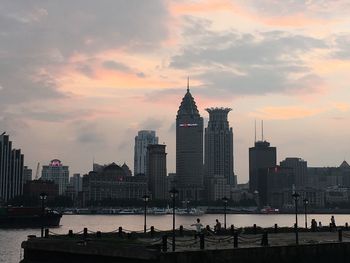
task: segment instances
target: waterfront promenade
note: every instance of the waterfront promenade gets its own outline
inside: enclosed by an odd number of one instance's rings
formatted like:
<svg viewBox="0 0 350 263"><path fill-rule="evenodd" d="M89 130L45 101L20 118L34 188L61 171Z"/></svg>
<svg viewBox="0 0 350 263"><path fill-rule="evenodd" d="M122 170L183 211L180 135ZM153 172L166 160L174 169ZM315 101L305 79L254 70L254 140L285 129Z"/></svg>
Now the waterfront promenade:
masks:
<svg viewBox="0 0 350 263"><path fill-rule="evenodd" d="M158 231L154 228L148 229L147 234L136 231L128 231L121 228L107 233L95 232L85 229L76 233L70 232L64 235L57 235L46 229L46 238L29 237L29 241L23 242L24 254L23 263L30 262L74 262L73 258L88 262L122 262L230 262L231 252L238 259L256 258L255 262L265 262L266 255L281 257L278 262L289 262L289 258L298 257L301 250L306 254L313 250L315 257L326 258L335 253L341 253L341 257L349 256L350 250L350 231L342 227L334 231L324 228L317 232L304 231L298 233L299 245L296 245L295 234L291 228L273 229L248 228L234 230L230 229L219 235L204 230L202 234L195 238L194 232L180 228L175 231L175 246L173 242L173 231ZM203 260L202 256L207 254L207 258ZM222 260L217 261L214 255ZM339 258L337 262L344 262ZM247 253L251 250L253 254Z"/></svg>

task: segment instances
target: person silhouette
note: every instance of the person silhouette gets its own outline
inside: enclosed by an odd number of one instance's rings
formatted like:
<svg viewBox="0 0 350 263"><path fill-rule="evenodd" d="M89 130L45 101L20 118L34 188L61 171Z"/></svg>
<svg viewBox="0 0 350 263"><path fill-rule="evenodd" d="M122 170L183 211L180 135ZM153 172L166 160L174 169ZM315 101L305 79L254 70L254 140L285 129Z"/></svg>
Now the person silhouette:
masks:
<svg viewBox="0 0 350 263"><path fill-rule="evenodd" d="M196 230L195 238L197 238L201 233L203 226L200 222L200 219L198 218L197 217L196 222L197 223L191 224L191 226L195 226Z"/></svg>
<svg viewBox="0 0 350 263"><path fill-rule="evenodd" d="M216 233L220 233L221 229L221 224L218 219L216 219L216 223L214 227L215 234Z"/></svg>

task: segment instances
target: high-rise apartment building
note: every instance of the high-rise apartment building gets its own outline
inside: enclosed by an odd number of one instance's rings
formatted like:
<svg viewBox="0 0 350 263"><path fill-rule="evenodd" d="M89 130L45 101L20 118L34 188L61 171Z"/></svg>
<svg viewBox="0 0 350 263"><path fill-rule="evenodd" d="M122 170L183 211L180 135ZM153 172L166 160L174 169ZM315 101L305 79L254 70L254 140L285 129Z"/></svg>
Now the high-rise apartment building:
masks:
<svg viewBox="0 0 350 263"><path fill-rule="evenodd" d="M209 113L209 119L208 126L205 130L205 179L206 193L208 200L216 200L230 196L230 188L235 184L233 168L234 167L233 158L233 130L229 127L228 114L231 110L230 108L209 108L205 110Z"/></svg>
<svg viewBox="0 0 350 263"><path fill-rule="evenodd" d="M165 149L166 145L153 144L148 146L148 150L147 154L148 158L148 168L147 172L148 180L148 189L152 195L152 199L163 200L168 198L167 172L166 161L166 154Z"/></svg>
<svg viewBox="0 0 350 263"><path fill-rule="evenodd" d="M67 166L62 165L61 161L57 159L55 159L51 161L49 165L44 165L42 169L42 174L41 179L44 180L50 180L55 182L59 187L59 195L64 195L67 187L69 183L69 167Z"/></svg>
<svg viewBox="0 0 350 263"><path fill-rule="evenodd" d="M153 144L158 144L158 137L156 137L156 132L151 130L141 130L135 138L134 155L134 175L141 174L146 174L147 168L147 149L148 145Z"/></svg>
<svg viewBox="0 0 350 263"><path fill-rule="evenodd" d="M23 179L24 161L24 157L20 150L12 149L12 143L9 139L9 136L4 133L0 135L0 201L7 201L11 199L16 196L22 195L23 191Z"/></svg>
<svg viewBox="0 0 350 263"><path fill-rule="evenodd" d="M261 191L259 188L259 175L267 173L267 169L276 166L276 147L270 147L270 143L266 141L256 141L254 147L249 148L249 186L250 192ZM260 188L263 187L264 183L260 183Z"/></svg>
<svg viewBox="0 0 350 263"><path fill-rule="evenodd" d="M190 92L188 84L186 95L183 98L177 114L176 121L176 186L179 191L179 198L182 200L198 200L202 198L203 186L203 119L200 115L193 97Z"/></svg>

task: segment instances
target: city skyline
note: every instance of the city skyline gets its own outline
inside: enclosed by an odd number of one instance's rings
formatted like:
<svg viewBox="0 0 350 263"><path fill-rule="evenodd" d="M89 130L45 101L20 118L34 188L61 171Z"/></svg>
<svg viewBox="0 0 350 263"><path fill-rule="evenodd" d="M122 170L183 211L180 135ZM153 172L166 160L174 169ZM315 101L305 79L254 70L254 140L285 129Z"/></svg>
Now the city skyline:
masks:
<svg viewBox="0 0 350 263"><path fill-rule="evenodd" d="M62 1L58 4L27 1L25 5L4 0L0 14L3 24L0 45L0 129L10 135L15 147L21 148L27 165L34 171L37 163L46 163L57 157L70 167L72 173L86 173L91 169L93 157L99 163L126 162L132 170L134 137L138 130L156 130L161 143L167 144L168 172L175 172L175 122L176 110L185 90L187 75L191 77L191 88L206 128L208 116L204 108L219 106L232 108L234 112L228 119L235 132L234 167L240 183L248 181L248 148L254 146L254 119L265 119L265 138L278 149L277 161L290 157L298 157L308 161L309 166L338 166L344 159L349 160L348 136L350 113L348 81L349 59L350 20L348 16L350 5L344 1L315 2L303 1L271 4L270 0L258 1L155 1L149 3L129 1L123 5L115 1L90 2L82 1ZM77 16L74 10L81 10Z"/></svg>

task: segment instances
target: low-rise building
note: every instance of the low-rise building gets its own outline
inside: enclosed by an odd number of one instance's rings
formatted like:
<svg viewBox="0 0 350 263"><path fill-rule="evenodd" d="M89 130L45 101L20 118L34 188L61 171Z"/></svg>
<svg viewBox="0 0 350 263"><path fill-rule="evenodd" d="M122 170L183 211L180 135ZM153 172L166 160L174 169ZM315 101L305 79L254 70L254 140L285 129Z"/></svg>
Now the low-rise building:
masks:
<svg viewBox="0 0 350 263"><path fill-rule="evenodd" d="M118 165L113 163L103 168L103 169L98 172L91 171L83 177L83 187L84 197L85 201L101 201L104 199L139 199L147 193L147 177L143 176L130 176L126 174L124 169Z"/></svg>

